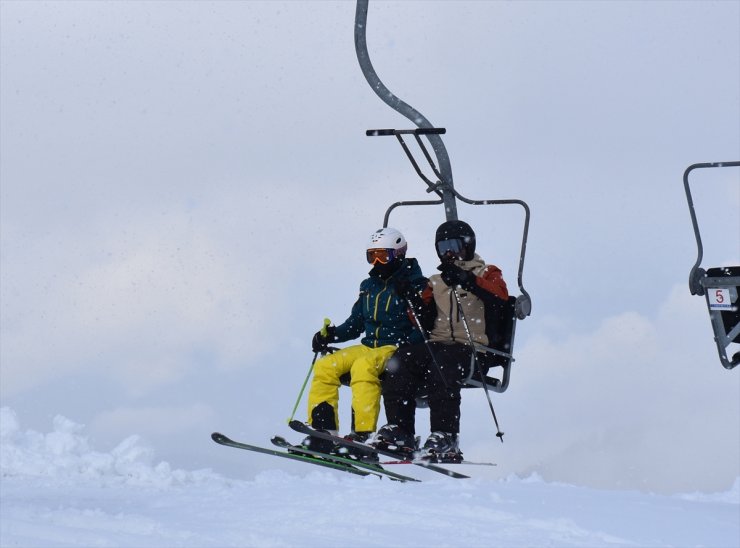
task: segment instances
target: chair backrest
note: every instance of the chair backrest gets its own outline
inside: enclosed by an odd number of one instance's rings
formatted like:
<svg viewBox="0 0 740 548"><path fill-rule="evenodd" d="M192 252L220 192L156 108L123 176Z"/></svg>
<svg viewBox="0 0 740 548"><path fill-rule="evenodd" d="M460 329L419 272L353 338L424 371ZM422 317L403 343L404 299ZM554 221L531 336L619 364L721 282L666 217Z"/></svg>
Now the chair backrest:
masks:
<svg viewBox="0 0 740 548"><path fill-rule="evenodd" d="M473 369L463 384L463 388L471 388L482 387L484 382L489 390L497 392L503 392L508 388L511 365L514 360L513 354L516 324L516 309L517 297L510 296L502 311L500 326L500 338L490 347L477 346L477 350L493 354L492 366L502 368L500 377L487 374L485 379L481 379L479 371Z"/></svg>

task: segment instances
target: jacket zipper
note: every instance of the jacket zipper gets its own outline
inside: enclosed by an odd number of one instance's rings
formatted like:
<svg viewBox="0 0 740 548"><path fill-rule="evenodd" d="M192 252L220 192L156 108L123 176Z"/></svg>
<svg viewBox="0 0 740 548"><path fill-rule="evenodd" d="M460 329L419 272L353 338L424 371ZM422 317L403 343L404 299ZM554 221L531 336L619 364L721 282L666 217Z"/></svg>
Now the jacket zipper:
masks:
<svg viewBox="0 0 740 548"><path fill-rule="evenodd" d="M386 279L383 289L380 290L376 296L374 308L373 313L373 318L377 323L377 316L378 306L382 293L386 291L388 285L388 281ZM375 331L375 335L374 346L376 349L378 346L378 342L380 326L378 326Z"/></svg>
<svg viewBox="0 0 740 548"><path fill-rule="evenodd" d="M454 325L453 318L453 313L454 307L452 289L449 289L449 296L450 314L449 319L450 329L450 333L452 341L455 341ZM459 310L457 310L457 314L459 315Z"/></svg>

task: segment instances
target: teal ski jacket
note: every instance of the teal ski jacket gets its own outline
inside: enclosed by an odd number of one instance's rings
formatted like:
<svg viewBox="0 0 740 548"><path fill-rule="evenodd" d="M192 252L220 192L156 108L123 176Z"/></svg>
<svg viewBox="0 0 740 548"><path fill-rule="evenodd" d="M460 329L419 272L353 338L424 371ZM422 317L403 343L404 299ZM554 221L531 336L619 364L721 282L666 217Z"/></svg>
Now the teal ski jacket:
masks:
<svg viewBox="0 0 740 548"><path fill-rule="evenodd" d="M400 346L423 342L423 337L419 329L411 321L407 312L408 302L398 294L397 287L405 285L405 279L417 293L422 291L429 281L423 275L417 260L413 258L404 258L399 269L386 279L381 278L375 269L370 270L369 277L361 282L357 301L353 305L350 315L344 322L336 327L335 340L341 342L352 340L364 333L361 343L372 348L387 345L396 345Z"/></svg>

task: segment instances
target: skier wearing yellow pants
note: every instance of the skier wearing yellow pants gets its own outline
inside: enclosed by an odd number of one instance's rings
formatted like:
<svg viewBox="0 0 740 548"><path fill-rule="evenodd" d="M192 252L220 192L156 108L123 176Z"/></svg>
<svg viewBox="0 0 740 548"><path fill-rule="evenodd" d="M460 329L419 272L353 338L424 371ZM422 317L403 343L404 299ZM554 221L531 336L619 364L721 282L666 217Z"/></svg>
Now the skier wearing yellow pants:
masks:
<svg viewBox="0 0 740 548"><path fill-rule="evenodd" d="M314 335L312 345L314 352L326 352L328 345L335 342L343 342L355 339L364 333L360 344L340 349L333 353L325 355L316 361L308 398L308 422L313 428L336 432L339 426L338 409L340 378L349 372L352 395L352 432L346 437L358 441L366 441L375 430L380 409L381 385L379 378L387 361L398 347L423 341L419 328L414 325L408 310L408 296L420 293L429 281L423 275L416 259L405 257L407 242L398 229L384 228L373 233L367 246L366 254L368 263L372 265L369 275L360 285L359 297L353 306L349 318L337 326L329 326ZM329 441L309 436L303 442L304 447L327 453L333 451L333 444Z"/></svg>
<svg viewBox="0 0 740 548"><path fill-rule="evenodd" d="M338 390L341 376L350 373L350 385L352 393L352 406L354 422L354 431L359 432L371 432L375 430L380 408L381 384L378 376L383 372L387 359L397 350L395 344L372 348L362 345L353 345L322 357L315 363L313 380L309 394L309 408L313 410L323 402L329 403L334 415L334 424L338 426ZM315 421L311 421L315 427Z"/></svg>

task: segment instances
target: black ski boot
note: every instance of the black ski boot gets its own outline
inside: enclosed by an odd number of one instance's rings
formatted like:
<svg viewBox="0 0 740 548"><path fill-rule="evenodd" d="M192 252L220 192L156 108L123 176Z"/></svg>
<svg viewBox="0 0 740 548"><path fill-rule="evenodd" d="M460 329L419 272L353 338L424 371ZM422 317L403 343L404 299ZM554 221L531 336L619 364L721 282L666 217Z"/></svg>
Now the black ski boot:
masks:
<svg viewBox="0 0 740 548"><path fill-rule="evenodd" d="M337 435L334 408L327 402L322 402L314 407L311 412L311 420L310 424L315 430L330 434ZM330 454L334 453L336 448L334 442L313 436L308 436L299 444L304 448L323 453Z"/></svg>
<svg viewBox="0 0 740 548"><path fill-rule="evenodd" d="M380 428L373 439L370 443L374 448L398 453L411 458L418 447L418 439L414 436L408 433L395 424L389 424Z"/></svg>
<svg viewBox="0 0 740 548"><path fill-rule="evenodd" d="M370 462L379 460L376 454L365 452L356 448L338 445L337 450L337 454L343 457ZM353 431L343 437L344 439L358 443L365 444L370 438L372 434L371 432L357 432Z"/></svg>
<svg viewBox="0 0 740 548"><path fill-rule="evenodd" d="M329 440L327 440L313 436L308 436L301 442L300 446L311 451L315 451L327 454L331 454L335 451L335 446L333 442Z"/></svg>
<svg viewBox="0 0 740 548"><path fill-rule="evenodd" d="M420 459L430 462L437 463L442 463L446 462L453 463L457 463L462 462L463 456L458 444L458 437L456 433L438 432L432 432L426 441L419 455Z"/></svg>

